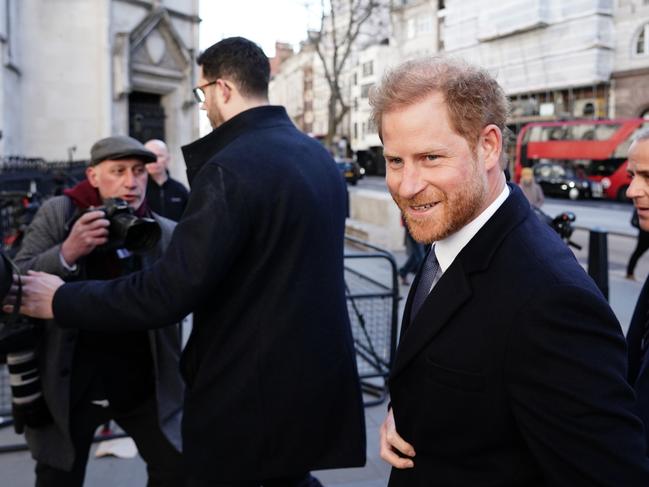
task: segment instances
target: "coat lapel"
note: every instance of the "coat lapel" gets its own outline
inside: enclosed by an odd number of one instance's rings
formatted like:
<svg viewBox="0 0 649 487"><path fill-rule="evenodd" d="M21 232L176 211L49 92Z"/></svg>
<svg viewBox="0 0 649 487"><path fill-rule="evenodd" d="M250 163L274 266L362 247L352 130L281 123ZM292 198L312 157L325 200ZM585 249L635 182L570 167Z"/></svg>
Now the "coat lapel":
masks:
<svg viewBox="0 0 649 487"><path fill-rule="evenodd" d="M411 324L410 313L414 291L420 279L418 275L410 291L403 316L401 337L391 375L391 379L398 375L452 318L458 309L470 300L472 293L469 276L474 273L486 270L494 254L507 235L526 218L536 218L531 212L529 203L518 187L509 184L510 194L508 198L459 254L434 287Z"/></svg>
<svg viewBox="0 0 649 487"><path fill-rule="evenodd" d="M456 260L442 276L422 305L410 326L405 326L409 319L412 296L412 291L408 298L404 315L404 323L398 351L391 375L393 377L399 374L405 367L449 321L453 315L471 296L472 292L464 270L460 262Z"/></svg>

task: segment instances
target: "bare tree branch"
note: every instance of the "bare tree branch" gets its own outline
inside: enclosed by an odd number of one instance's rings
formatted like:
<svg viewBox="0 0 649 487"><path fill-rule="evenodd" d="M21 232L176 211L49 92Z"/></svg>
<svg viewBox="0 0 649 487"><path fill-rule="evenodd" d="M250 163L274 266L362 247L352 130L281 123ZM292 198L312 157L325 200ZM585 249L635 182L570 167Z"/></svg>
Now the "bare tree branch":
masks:
<svg viewBox="0 0 649 487"><path fill-rule="evenodd" d="M381 5L381 0L329 0L327 9L325 0L320 0L321 12L320 32L312 33L309 37L323 66L325 78L329 88L327 144L330 146L338 127L350 109L343 95L341 83L341 77L352 53L355 48L363 27Z"/></svg>

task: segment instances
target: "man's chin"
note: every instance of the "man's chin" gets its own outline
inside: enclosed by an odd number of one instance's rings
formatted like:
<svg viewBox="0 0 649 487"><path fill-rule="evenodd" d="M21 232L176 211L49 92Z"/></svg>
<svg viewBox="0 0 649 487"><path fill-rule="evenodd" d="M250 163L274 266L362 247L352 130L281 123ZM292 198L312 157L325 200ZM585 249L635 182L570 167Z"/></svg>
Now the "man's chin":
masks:
<svg viewBox="0 0 649 487"><path fill-rule="evenodd" d="M432 243L440 239L440 235L441 233L434 222L426 221L417 222L410 220L412 221L407 221L408 229L414 240L424 245Z"/></svg>

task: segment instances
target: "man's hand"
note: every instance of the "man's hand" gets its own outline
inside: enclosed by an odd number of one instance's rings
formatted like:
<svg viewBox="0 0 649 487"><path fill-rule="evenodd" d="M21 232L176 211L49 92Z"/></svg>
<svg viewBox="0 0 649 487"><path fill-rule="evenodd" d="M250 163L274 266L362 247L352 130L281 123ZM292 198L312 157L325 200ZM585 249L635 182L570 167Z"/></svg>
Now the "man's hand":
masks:
<svg viewBox="0 0 649 487"><path fill-rule="evenodd" d="M110 222L105 218L105 214L101 211L90 211L80 216L73 226L68 236L61 246L61 254L67 264L71 266L75 264L78 259L92 252L97 246L105 244L108 240Z"/></svg>
<svg viewBox="0 0 649 487"><path fill-rule="evenodd" d="M415 451L413 447L402 439L399 435L396 430L392 409L390 409L387 416L380 429L380 455L382 459L394 467L399 469L414 468L414 463L412 459L415 455ZM403 456L410 457L410 458L403 458Z"/></svg>
<svg viewBox="0 0 649 487"><path fill-rule="evenodd" d="M28 271L28 275L20 277L22 284L22 293L20 313L34 318L47 319L53 318L52 301L56 290L65 283L57 276L42 272ZM18 277L14 275L14 283L11 288L11 293L7 298L2 310L8 313L13 311L13 305L16 301L16 295L18 291L18 287L17 283Z"/></svg>

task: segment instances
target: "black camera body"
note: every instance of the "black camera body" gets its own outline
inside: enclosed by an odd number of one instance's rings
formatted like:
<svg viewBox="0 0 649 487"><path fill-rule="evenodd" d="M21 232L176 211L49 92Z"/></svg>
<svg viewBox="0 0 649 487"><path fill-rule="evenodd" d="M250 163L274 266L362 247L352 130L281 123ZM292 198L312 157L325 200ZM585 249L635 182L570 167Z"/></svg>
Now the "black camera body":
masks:
<svg viewBox="0 0 649 487"><path fill-rule="evenodd" d="M102 250L111 250L122 248L136 252L143 252L151 249L157 244L161 237L161 230L159 225L154 219L135 215L134 211L125 200L118 198L109 198L104 201L104 205L100 207L87 209L84 213L86 212L99 210L104 212L106 218L110 222L108 242L99 248Z"/></svg>
<svg viewBox="0 0 649 487"><path fill-rule="evenodd" d="M9 375L12 394L12 416L16 433L22 434L26 425L33 428L39 428L51 423L52 418L43 397L35 349L42 327L36 325L32 320L19 316L18 312L20 307L22 292L22 287L19 280L13 312L9 314L0 311L0 363L6 362ZM10 291L13 278L12 274L20 275L15 265L4 253L0 252L0 303Z"/></svg>

